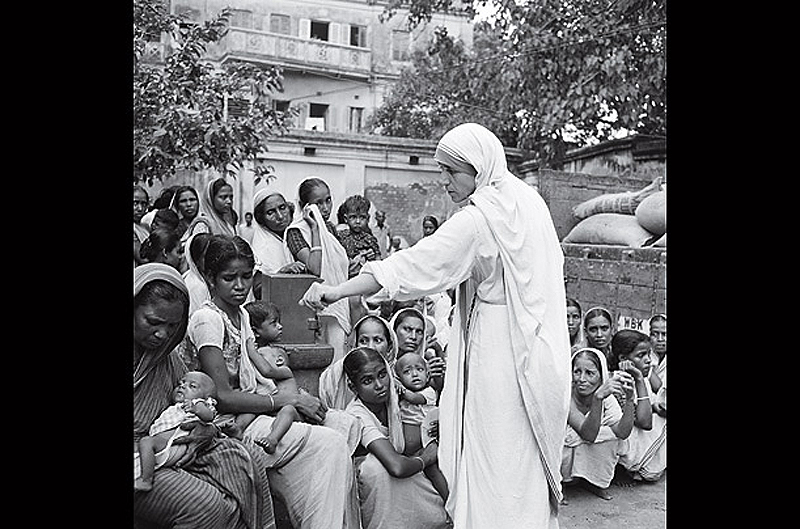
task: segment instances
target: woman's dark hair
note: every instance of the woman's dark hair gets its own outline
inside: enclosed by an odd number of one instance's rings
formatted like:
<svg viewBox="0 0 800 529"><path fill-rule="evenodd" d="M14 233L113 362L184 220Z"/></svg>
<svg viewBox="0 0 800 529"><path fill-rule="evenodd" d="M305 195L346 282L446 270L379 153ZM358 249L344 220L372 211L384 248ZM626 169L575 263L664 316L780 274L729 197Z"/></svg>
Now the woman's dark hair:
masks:
<svg viewBox="0 0 800 529"><path fill-rule="evenodd" d="M170 186L161 190L159 196L154 200L152 209L160 209L169 208L171 202L179 186Z"/></svg>
<svg viewBox="0 0 800 529"><path fill-rule="evenodd" d="M601 316L605 318L609 321L609 324L613 326L613 320L610 311L601 307L596 307L591 309L585 314L583 319L584 323L584 327L589 320L598 316Z"/></svg>
<svg viewBox="0 0 800 529"><path fill-rule="evenodd" d="M601 361L597 354L594 350L588 349L583 349L578 353L573 356L572 363L573 367L576 360L580 357L584 357L590 360L595 366L597 370L601 375L601 381L602 379L602 373L603 373Z"/></svg>
<svg viewBox="0 0 800 529"><path fill-rule="evenodd" d="M434 225L435 229L438 229L439 225L439 221L438 220L435 216L431 215L427 215L423 217L422 222L423 223L427 222L426 221L430 222Z"/></svg>
<svg viewBox="0 0 800 529"><path fill-rule="evenodd" d="M180 235L174 230L162 228L155 228L149 235L141 245L139 249L139 254L142 259L149 262L154 262L162 251L169 252L173 250L180 242Z"/></svg>
<svg viewBox="0 0 800 529"><path fill-rule="evenodd" d="M365 347L357 347L349 352L345 357L343 361L343 368L348 379L355 385L359 373L364 366L373 361L386 362L381 354L373 348Z"/></svg>
<svg viewBox="0 0 800 529"><path fill-rule="evenodd" d="M280 310L274 303L263 300L256 300L245 304L244 307L247 311L250 318L251 327L257 327L261 325L269 319L277 317L276 318L280 319Z"/></svg>
<svg viewBox="0 0 800 529"><path fill-rule="evenodd" d="M311 177L300 183L298 190L298 195L300 206L302 207L308 204L309 199L312 192L316 187L323 186L329 189L329 187L326 182L319 178L315 177Z"/></svg>
<svg viewBox="0 0 800 529"><path fill-rule="evenodd" d="M143 306L151 304L158 301L178 301L183 304L185 313L185 322L188 322L188 318L189 298L187 294L177 287L167 281L158 279L151 281L144 285L141 289L139 293L134 296L134 309Z"/></svg>
<svg viewBox="0 0 800 529"><path fill-rule="evenodd" d="M203 272L202 268L204 268L202 264L208 244L213 236L211 233L205 232L201 232L194 236L193 237L189 246L189 254L191 259L197 266L201 273Z"/></svg>
<svg viewBox="0 0 800 529"><path fill-rule="evenodd" d="M666 315L662 314L656 314L651 317L648 322L650 324L661 321L666 322L667 320Z"/></svg>
<svg viewBox="0 0 800 529"><path fill-rule="evenodd" d="M204 258L203 269L204 275L215 279L219 273L232 261L236 259L242 259L246 261L249 266L255 267L255 258L251 246L244 239L237 235L233 236L223 235L213 235L207 246Z"/></svg>
<svg viewBox="0 0 800 529"><path fill-rule="evenodd" d="M183 185L176 188L173 197L174 206L177 207L177 203L180 199L182 194L187 191L193 194L199 202L199 195L196 189L189 185Z"/></svg>
<svg viewBox="0 0 800 529"><path fill-rule="evenodd" d="M174 230L178 228L179 222L179 216L174 210L166 208L161 208L156 210L153 218L153 222L157 221L165 227Z"/></svg>
<svg viewBox="0 0 800 529"><path fill-rule="evenodd" d="M569 307L573 307L578 309L580 315L581 313L582 315L582 308L578 301L572 298L567 297L566 300L566 306Z"/></svg>
<svg viewBox="0 0 800 529"><path fill-rule="evenodd" d="M631 329L622 329L615 333L611 341L611 349L612 355L617 365L620 359L626 357L642 342L650 343L650 337L641 332Z"/></svg>
<svg viewBox="0 0 800 529"><path fill-rule="evenodd" d="M150 196L146 189L142 186L137 184L133 186L134 193L136 191L140 191L144 193L148 201L148 205L149 207Z"/></svg>
<svg viewBox="0 0 800 529"><path fill-rule="evenodd" d="M410 307L404 307L397 310L396 314L403 312L394 322L394 330L396 331L400 324L407 319L411 317L419 320L425 325L424 317L419 313L417 309Z"/></svg>

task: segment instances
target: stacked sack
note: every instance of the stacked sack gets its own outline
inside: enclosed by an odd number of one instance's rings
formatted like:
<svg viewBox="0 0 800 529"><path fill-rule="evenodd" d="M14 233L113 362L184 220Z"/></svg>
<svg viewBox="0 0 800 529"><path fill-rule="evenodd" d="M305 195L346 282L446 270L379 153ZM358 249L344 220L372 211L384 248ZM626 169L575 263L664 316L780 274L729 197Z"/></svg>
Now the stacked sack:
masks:
<svg viewBox="0 0 800 529"><path fill-rule="evenodd" d="M565 237L562 242L607 245L619 245L637 248L651 246L666 247L666 190L660 176L640 191L608 194L590 199L573 208L573 214L579 221Z"/></svg>

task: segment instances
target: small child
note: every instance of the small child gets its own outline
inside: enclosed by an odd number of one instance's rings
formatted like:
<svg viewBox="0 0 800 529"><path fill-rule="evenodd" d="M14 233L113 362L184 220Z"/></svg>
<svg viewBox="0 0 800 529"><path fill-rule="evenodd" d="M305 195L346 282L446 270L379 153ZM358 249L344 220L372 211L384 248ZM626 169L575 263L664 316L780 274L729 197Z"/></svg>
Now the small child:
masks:
<svg viewBox="0 0 800 529"><path fill-rule="evenodd" d="M284 392L298 393L298 388L293 373L289 367L285 351L275 344L280 341L282 333L279 310L275 304L262 300L249 302L243 306L250 316L250 324L255 337L255 345L249 342L246 347L249 359L256 371L256 393L262 395L271 395ZM294 406L284 405L277 413L269 435L253 442L263 447L266 452L271 454L275 452L277 445L295 421L300 421L301 417ZM255 419L256 415L248 413L237 414L230 435L239 439L248 425Z"/></svg>
<svg viewBox="0 0 800 529"><path fill-rule="evenodd" d="M407 353L397 358L395 365L396 374L401 384L398 388L400 399L399 403L401 419L406 443L406 454L412 454L422 448L421 427L426 415L436 409L437 393L429 384L428 369L425 359L417 353ZM436 462L424 468L424 472L442 498L447 501L448 489L447 483Z"/></svg>
<svg viewBox="0 0 800 529"><path fill-rule="evenodd" d="M199 422L210 423L216 416L216 387L212 378L201 371L190 371L185 374L174 389L172 395L173 405L165 409L150 427L149 435L141 438L137 444L138 452L134 452L134 490L147 492L153 489L153 474L158 468L174 465L186 452L187 446L183 444L177 445L173 444L176 439L188 435L190 430Z"/></svg>
<svg viewBox="0 0 800 529"><path fill-rule="evenodd" d="M370 205L369 200L360 195L352 195L345 200L341 207L343 217L349 228L346 233L341 233L339 238L342 245L345 249L350 262L348 274L351 278L358 274L366 262L380 259L380 247L377 239L372 233L368 225Z"/></svg>

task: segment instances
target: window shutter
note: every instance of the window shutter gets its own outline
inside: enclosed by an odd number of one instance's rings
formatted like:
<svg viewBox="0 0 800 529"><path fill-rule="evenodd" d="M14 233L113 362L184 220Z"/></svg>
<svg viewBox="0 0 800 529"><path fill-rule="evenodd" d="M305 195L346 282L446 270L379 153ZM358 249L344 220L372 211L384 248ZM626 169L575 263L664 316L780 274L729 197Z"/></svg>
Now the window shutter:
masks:
<svg viewBox="0 0 800 529"><path fill-rule="evenodd" d="M341 43L345 41L341 37L342 24L333 22L329 26L329 42L334 43Z"/></svg>
<svg viewBox="0 0 800 529"><path fill-rule="evenodd" d="M310 19L299 19L299 37L302 38L309 39L311 34L311 23Z"/></svg>

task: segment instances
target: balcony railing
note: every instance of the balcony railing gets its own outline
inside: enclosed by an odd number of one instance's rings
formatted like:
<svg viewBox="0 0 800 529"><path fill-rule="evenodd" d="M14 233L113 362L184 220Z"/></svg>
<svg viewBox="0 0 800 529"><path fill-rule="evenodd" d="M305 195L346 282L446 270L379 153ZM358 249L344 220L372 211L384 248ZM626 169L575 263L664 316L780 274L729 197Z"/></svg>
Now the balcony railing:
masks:
<svg viewBox="0 0 800 529"><path fill-rule="evenodd" d="M241 28L230 28L227 34L218 44L209 46L209 53L218 60L228 56L243 58L264 59L279 62L287 66L296 66L335 71L341 73L368 75L371 70L371 50L328 42Z"/></svg>

